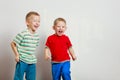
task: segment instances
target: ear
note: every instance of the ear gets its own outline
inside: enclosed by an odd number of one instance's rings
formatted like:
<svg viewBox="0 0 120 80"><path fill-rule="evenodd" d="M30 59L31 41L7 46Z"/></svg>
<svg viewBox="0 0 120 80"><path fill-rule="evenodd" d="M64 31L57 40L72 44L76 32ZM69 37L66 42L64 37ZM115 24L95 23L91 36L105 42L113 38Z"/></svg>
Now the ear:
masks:
<svg viewBox="0 0 120 80"><path fill-rule="evenodd" d="M55 26L53 26L53 30L55 30Z"/></svg>
<svg viewBox="0 0 120 80"><path fill-rule="evenodd" d="M25 23L28 25L28 21L26 19Z"/></svg>
<svg viewBox="0 0 120 80"><path fill-rule="evenodd" d="M26 19L26 24L28 27L29 23Z"/></svg>

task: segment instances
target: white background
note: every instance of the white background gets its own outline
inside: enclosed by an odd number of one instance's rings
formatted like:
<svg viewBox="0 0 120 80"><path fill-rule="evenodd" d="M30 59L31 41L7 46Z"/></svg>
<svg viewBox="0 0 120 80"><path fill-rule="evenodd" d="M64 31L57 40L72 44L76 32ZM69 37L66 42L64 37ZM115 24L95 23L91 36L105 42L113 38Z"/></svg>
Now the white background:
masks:
<svg viewBox="0 0 120 80"><path fill-rule="evenodd" d="M45 61L43 55L44 46L47 36L54 33L52 29L52 25L54 20L58 17L62 17L66 19L67 23L67 28L68 26L66 33L70 38L73 45L74 50L77 56L77 61L71 61L71 74L72 80L120 80L120 4L119 6L120 2L119 0L1 0L0 3L0 80L13 80L15 65L14 55L12 50L10 46L10 43L17 33L21 32L22 30L26 29L25 20L25 15L30 11L37 11L41 16L41 23L40 27L38 31L40 35L40 44L38 48L37 49L36 55L38 59L37 68L37 80L52 80L51 73L51 68L50 61Z"/></svg>

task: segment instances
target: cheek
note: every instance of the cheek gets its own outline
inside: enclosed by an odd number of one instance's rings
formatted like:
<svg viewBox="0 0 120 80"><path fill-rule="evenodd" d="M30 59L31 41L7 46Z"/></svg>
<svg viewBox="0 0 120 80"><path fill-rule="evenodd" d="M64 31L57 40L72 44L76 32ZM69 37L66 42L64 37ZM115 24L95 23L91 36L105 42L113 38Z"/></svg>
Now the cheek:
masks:
<svg viewBox="0 0 120 80"><path fill-rule="evenodd" d="M65 26L64 30L68 29L66 28Z"/></svg>
<svg viewBox="0 0 120 80"><path fill-rule="evenodd" d="M66 29L67 28L63 29L66 30Z"/></svg>

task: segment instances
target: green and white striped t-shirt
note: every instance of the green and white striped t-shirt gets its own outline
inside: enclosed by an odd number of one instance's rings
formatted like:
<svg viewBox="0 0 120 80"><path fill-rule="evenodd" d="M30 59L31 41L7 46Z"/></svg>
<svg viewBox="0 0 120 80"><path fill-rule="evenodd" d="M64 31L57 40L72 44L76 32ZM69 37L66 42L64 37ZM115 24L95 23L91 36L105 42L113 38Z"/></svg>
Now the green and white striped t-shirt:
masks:
<svg viewBox="0 0 120 80"><path fill-rule="evenodd" d="M28 30L28 29L25 30L21 32L22 33L17 34L13 41L16 43L19 55L20 55L20 60L24 62L29 64L33 64L37 62L37 59L35 55L36 47L38 46L39 42L39 35L37 33L33 34L31 34Z"/></svg>

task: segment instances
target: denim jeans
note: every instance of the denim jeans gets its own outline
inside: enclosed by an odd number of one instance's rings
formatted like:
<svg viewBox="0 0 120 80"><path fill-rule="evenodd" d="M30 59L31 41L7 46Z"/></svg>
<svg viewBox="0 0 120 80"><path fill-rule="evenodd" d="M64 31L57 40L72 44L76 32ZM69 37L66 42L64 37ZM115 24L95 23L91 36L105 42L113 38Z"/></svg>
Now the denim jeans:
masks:
<svg viewBox="0 0 120 80"><path fill-rule="evenodd" d="M70 71L70 61L65 61L67 62L56 63L52 63L52 74L53 80L61 80L61 76L63 80L71 80Z"/></svg>
<svg viewBox="0 0 120 80"><path fill-rule="evenodd" d="M14 78L14 80L23 80L24 78L24 74L25 72L25 76L26 80L36 80L36 64L28 64L21 61L19 62L17 62L16 67Z"/></svg>

